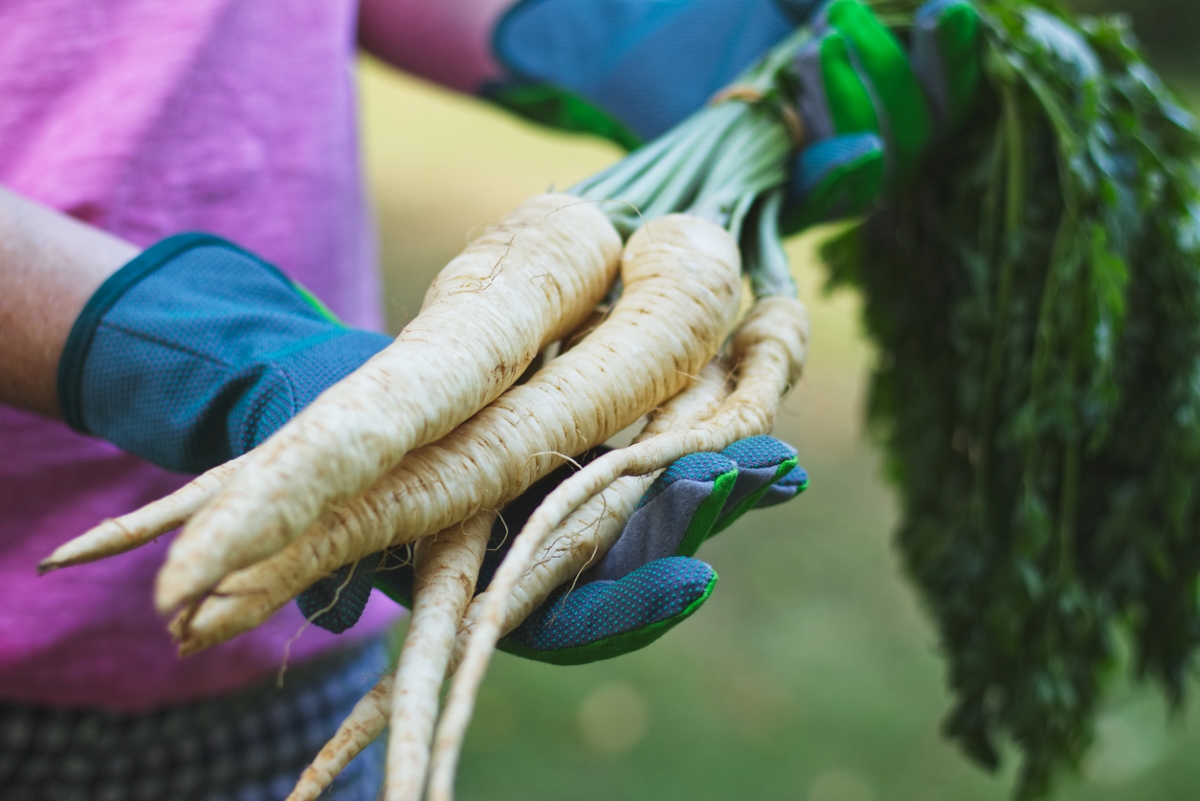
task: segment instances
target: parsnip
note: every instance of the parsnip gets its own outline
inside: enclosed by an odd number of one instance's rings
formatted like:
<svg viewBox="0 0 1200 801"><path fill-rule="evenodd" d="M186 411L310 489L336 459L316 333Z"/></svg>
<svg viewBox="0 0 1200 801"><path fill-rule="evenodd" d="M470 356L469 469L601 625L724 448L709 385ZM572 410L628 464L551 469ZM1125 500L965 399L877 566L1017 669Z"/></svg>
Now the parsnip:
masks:
<svg viewBox="0 0 1200 801"><path fill-rule="evenodd" d="M672 396L692 381L721 345L734 320L741 288L740 258L735 241L720 227L694 217L672 215L652 221L630 238L622 264L624 292L607 317L588 337L439 441L414 451L396 468L350 502L334 505L310 531L272 558L230 576L191 618L182 649L187 653L215 644L258 624L317 579L368 554L427 535L484 509L498 509L575 453L599 444Z"/></svg>
<svg viewBox="0 0 1200 801"><path fill-rule="evenodd" d="M399 462L412 448L439 439L506 390L544 346L575 329L606 293L615 272L621 246L620 236L594 204L566 195L542 195L525 202L476 239L436 277L419 314L385 350L322 395L257 449L211 503L199 511L172 545L156 586L156 605L164 614L212 589L227 573L273 555L307 529L330 502L352 496Z"/></svg>
<svg viewBox="0 0 1200 801"><path fill-rule="evenodd" d="M411 621L397 669L391 702L385 793L385 801L419 801L423 792L431 742L439 707L439 693L453 649L457 630L474 591L496 513L483 512L416 543L414 599Z"/></svg>
<svg viewBox="0 0 1200 801"><path fill-rule="evenodd" d="M285 801L316 801L347 765L382 733L387 724L394 678L390 672L382 678L356 705L332 737L302 774L297 784Z"/></svg>
<svg viewBox="0 0 1200 801"><path fill-rule="evenodd" d="M122 516L105 520L101 524L59 547L37 566L40 575L62 568L91 562L138 548L179 527L189 519L204 505L212 500L228 480L249 459L248 453L210 470L169 495Z"/></svg>

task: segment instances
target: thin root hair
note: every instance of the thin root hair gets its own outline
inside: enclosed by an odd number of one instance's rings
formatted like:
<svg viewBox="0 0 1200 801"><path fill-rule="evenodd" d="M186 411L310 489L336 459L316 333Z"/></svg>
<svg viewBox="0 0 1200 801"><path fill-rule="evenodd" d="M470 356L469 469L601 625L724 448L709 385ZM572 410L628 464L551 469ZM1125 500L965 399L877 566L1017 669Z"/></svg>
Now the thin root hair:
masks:
<svg viewBox="0 0 1200 801"><path fill-rule="evenodd" d="M315 619L335 608L340 599L340 594L349 583L353 577L361 560L356 559L346 577L337 588L331 601L326 606L310 615L293 635L284 643L282 659L276 682L278 688L283 688L285 675L290 655L290 648L299 638Z"/></svg>

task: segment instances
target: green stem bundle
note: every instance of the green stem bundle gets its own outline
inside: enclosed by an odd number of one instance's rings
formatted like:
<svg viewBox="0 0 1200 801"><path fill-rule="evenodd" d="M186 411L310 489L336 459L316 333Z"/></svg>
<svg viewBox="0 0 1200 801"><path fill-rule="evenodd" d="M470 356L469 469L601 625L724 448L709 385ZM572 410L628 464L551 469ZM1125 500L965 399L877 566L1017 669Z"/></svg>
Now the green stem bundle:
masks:
<svg viewBox="0 0 1200 801"><path fill-rule="evenodd" d="M576 185L568 192L591 200L606 201L606 212L619 230L627 235L650 219L679 211L718 223L737 238L747 217L763 197L786 184L790 158L797 146L783 117L794 93L795 79L791 72L792 57L810 36L805 29L784 40L734 83L739 91L718 99L669 132L608 169ZM770 236L777 248L779 236L776 227ZM781 199L772 205L777 216Z"/></svg>

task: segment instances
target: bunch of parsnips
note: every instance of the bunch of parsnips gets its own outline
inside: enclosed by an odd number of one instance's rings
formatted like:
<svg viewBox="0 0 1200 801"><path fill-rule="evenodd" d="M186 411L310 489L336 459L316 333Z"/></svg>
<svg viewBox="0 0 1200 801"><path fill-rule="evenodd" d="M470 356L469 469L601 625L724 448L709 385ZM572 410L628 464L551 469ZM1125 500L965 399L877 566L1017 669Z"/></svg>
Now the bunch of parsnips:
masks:
<svg viewBox="0 0 1200 801"><path fill-rule="evenodd" d="M102 525L60 548L41 567L50 570L122 553L182 525L157 579L156 602L185 654L206 648L258 625L312 584L385 549L413 543L415 579L412 619L397 669L368 694L302 777L291 798L315 799L345 765L389 725L387 799L451 798L456 762L479 684L497 641L561 586L606 554L656 473L687 453L718 450L771 429L778 402L800 376L808 342L808 319L793 284L777 227L789 158L797 145L795 115L786 99L792 87L791 56L807 34L799 33L745 76L738 89L620 163L564 194L535 196L483 232L436 277L420 312L389 347L324 394L253 452L205 474L167 498ZM574 455L600 444L645 416L650 420L636 442L592 461L550 492L515 539L485 592L473 595L495 512ZM755 299L743 316L740 298L748 275ZM449 675L455 678L439 717L439 688ZM529 377L529 365L556 352Z"/></svg>

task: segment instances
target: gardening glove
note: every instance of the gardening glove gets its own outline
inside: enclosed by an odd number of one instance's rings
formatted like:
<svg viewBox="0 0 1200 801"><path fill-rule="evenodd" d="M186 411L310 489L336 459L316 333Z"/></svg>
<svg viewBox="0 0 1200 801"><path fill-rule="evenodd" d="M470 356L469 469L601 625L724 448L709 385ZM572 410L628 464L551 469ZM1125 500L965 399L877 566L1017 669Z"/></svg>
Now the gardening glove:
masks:
<svg viewBox="0 0 1200 801"><path fill-rule="evenodd" d="M242 454L259 444L325 389L348 374L392 341L389 336L345 327L310 294L263 260L220 238L204 234L182 234L155 244L110 277L87 303L69 335L58 371L58 396L64 418L75 430L108 440L123 449L167 469L197 474Z"/></svg>
<svg viewBox="0 0 1200 801"><path fill-rule="evenodd" d="M609 658L643 647L692 614L710 595L718 577L710 566L691 557L702 543L752 508L775 504L793 497L807 487L807 475L797 466L795 450L772 437L755 437L739 441L721 453L695 453L677 460L654 481L608 556L579 579L570 593L558 592L499 644L502 649L536 660L558 664L575 664ZM353 624L365 605L371 582L401 604L411 608L413 577L410 549L400 548L359 561L358 566L347 566L314 585L300 598L302 610L317 624L337 631ZM517 532L544 498L576 468L566 464L538 482L504 510L494 529L476 587L476 593L484 591ZM577 459L583 465L607 450L598 447Z"/></svg>
<svg viewBox="0 0 1200 801"><path fill-rule="evenodd" d="M910 37L911 56L860 0L832 0L821 7L811 24L812 38L802 48L795 61L800 86L796 102L808 144L794 161L783 225L785 231L797 231L820 222L863 214L882 192L911 178L932 145L960 125L970 112L981 80L978 54L979 17L970 0L932 0L917 11Z"/></svg>
<svg viewBox="0 0 1200 801"><path fill-rule="evenodd" d="M857 0L708 0L521 0L500 16L493 35L494 54L508 76L481 88L482 95L530 119L564 129L594 132L629 148L660 135L700 108L766 51L817 12L811 23L813 38L796 62L802 88L797 99L807 144L794 162L784 229L791 233L816 222L863 213L882 190L910 175L938 132L949 132L966 115L980 80L977 58L978 15L968 0L934 0L919 10L911 36L911 60L895 37Z"/></svg>
<svg viewBox="0 0 1200 801"><path fill-rule="evenodd" d="M563 129L596 133L630 149L663 133L695 111L809 17L820 0L520 0L499 15L492 34L493 54L506 76L481 88L481 95L529 119Z"/></svg>
<svg viewBox="0 0 1200 801"><path fill-rule="evenodd" d="M771 436L742 439L719 453L694 453L677 460L654 481L608 554L570 586L561 588L498 644L502 650L539 661L563 665L580 664L611 658L645 647L695 612L711 596L718 574L707 564L692 557L701 545L751 509L787 501L807 488L808 476L797 464L796 450ZM522 500L525 508L505 510L508 529L517 531L542 498L534 494Z"/></svg>

